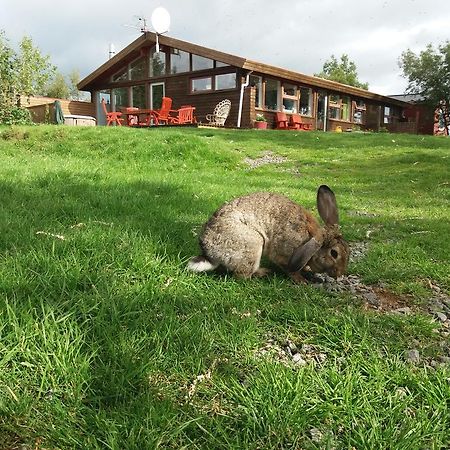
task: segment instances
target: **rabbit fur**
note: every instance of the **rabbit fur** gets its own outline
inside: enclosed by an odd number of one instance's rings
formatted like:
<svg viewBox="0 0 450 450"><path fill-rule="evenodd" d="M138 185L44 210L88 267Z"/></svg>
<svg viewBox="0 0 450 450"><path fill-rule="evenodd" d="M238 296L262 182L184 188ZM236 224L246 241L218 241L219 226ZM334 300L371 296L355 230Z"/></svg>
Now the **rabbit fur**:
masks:
<svg viewBox="0 0 450 450"><path fill-rule="evenodd" d="M249 194L235 199L225 204L218 209L204 226L199 242L203 255L192 258L188 263L188 269L195 272L210 271L222 266L240 278L247 278L266 275L270 270L259 267L262 255L287 272L295 282L305 282L300 272L303 269L316 273L326 273L335 278L345 273L349 258L349 246L340 233L338 222L338 209L334 193L327 185L321 185L317 193L317 205L320 216L325 224L323 228L308 210L284 196L276 193L262 192Z"/></svg>

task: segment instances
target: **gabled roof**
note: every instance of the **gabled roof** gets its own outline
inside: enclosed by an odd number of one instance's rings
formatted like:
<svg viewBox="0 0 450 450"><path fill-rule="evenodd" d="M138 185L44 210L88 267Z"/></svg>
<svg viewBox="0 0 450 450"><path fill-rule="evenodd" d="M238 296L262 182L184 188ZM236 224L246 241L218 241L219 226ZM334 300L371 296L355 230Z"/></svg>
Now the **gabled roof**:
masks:
<svg viewBox="0 0 450 450"><path fill-rule="evenodd" d="M201 56L219 61L242 69L297 82L305 85L312 86L353 96L401 106L405 106L405 102L362 89L317 77L311 76L243 58L166 36L160 34L159 39L160 45L175 48ZM151 32L146 32L85 78L78 83L78 89L88 91L101 88L105 78L120 70L124 65L138 57L143 49L152 47L156 42L156 35Z"/></svg>

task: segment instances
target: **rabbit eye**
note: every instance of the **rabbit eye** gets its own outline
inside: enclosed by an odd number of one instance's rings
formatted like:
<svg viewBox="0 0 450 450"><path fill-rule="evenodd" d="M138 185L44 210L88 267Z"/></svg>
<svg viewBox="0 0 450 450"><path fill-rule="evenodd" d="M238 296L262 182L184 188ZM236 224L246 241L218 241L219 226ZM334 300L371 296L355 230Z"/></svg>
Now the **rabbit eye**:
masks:
<svg viewBox="0 0 450 450"><path fill-rule="evenodd" d="M337 259L338 255L338 252L336 250L332 249L331 249L330 253L333 258L333 259Z"/></svg>

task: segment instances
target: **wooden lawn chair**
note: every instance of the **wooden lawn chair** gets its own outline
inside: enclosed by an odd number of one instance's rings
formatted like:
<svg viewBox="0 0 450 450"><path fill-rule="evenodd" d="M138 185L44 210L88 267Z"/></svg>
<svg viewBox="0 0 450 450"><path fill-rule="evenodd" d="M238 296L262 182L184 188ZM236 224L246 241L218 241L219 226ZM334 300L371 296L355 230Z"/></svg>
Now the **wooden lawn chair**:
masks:
<svg viewBox="0 0 450 450"><path fill-rule="evenodd" d="M184 106L182 107L176 111L178 115L174 117L170 116L169 117L169 123L172 124L189 124L195 123L195 119L194 114L195 107L189 106Z"/></svg>
<svg viewBox="0 0 450 450"><path fill-rule="evenodd" d="M121 126L124 120L125 119L121 118L122 114L121 112L108 112L106 105L105 99L102 99L101 102L102 106L107 122L107 126L109 126L115 123L120 126Z"/></svg>
<svg viewBox="0 0 450 450"><path fill-rule="evenodd" d="M226 120L229 114L231 107L231 100L225 99L217 104L212 114L206 115L206 120L210 123L207 125L218 126L224 126Z"/></svg>
<svg viewBox="0 0 450 450"><path fill-rule="evenodd" d="M299 130L311 131L312 129L312 125L303 122L301 116L298 114L292 114L290 117L289 125L290 129Z"/></svg>
<svg viewBox="0 0 450 450"><path fill-rule="evenodd" d="M162 99L161 108L158 110L153 111L153 116L157 125L164 123L166 124L169 123L169 115L171 111L172 101L172 99L168 97L163 97Z"/></svg>
<svg viewBox="0 0 450 450"><path fill-rule="evenodd" d="M275 116L275 129L283 130L287 130L290 129L289 124L289 122L286 114L282 112L277 112Z"/></svg>

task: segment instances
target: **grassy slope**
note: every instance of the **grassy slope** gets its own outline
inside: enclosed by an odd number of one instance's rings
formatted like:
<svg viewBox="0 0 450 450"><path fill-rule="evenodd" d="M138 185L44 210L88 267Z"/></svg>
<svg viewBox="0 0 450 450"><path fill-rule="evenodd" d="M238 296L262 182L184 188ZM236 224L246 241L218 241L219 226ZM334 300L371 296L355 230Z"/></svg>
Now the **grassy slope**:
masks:
<svg viewBox="0 0 450 450"><path fill-rule="evenodd" d="M404 317L365 312L360 302L346 295L333 295L312 286L294 286L282 273L268 279L239 282L226 276L189 274L183 270L187 259L198 252L195 233L216 207L233 196L257 190L278 191L314 209L316 187L324 182L336 190L344 235L352 242L368 241L369 253L349 268L367 283L382 283L398 295L412 294L414 305L424 304L431 294L429 281L447 291L450 287L448 178L450 141L443 138L391 135L327 134L187 129L180 130L82 129L38 127L2 131L0 179L0 448L33 442L46 448L304 448L438 448L450 446L450 372L447 366L432 370L423 363L416 366L404 362L404 352L413 346L432 359L446 354L450 350L430 318L419 313ZM308 344L327 359L295 369L255 355L271 338L280 344L288 339L298 345ZM242 159L259 157L265 150L288 157L289 162L249 169ZM314 427L322 432L322 440L311 437Z"/></svg>

